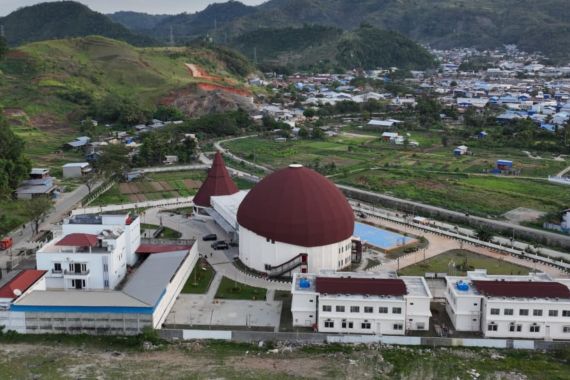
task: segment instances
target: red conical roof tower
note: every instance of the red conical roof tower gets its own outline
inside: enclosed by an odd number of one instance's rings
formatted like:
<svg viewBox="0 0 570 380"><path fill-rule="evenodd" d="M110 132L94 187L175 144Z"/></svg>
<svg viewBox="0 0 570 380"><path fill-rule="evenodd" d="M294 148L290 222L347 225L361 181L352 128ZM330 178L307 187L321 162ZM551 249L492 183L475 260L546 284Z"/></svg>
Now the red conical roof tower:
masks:
<svg viewBox="0 0 570 380"><path fill-rule="evenodd" d="M236 194L239 190L231 178L227 170L222 156L220 152L217 152L213 161L212 167L208 170L208 175L205 181L202 185L194 198L194 204L203 207L211 207L210 198L212 196L222 196Z"/></svg>

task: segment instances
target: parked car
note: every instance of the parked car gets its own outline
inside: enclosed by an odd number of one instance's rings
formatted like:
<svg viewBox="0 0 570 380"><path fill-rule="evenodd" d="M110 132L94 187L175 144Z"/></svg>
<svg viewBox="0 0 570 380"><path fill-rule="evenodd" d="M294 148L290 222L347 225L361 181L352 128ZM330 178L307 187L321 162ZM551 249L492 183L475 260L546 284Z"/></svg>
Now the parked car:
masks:
<svg viewBox="0 0 570 380"><path fill-rule="evenodd" d="M203 237L203 241L216 241L217 239L217 235L215 234L211 234L207 235Z"/></svg>
<svg viewBox="0 0 570 380"><path fill-rule="evenodd" d="M212 243L211 247L215 250L225 250L229 249L229 245L224 241L218 241L214 243Z"/></svg>
<svg viewBox="0 0 570 380"><path fill-rule="evenodd" d="M240 244L236 241L232 241L234 242L230 242L229 245L232 247L238 247L239 245Z"/></svg>

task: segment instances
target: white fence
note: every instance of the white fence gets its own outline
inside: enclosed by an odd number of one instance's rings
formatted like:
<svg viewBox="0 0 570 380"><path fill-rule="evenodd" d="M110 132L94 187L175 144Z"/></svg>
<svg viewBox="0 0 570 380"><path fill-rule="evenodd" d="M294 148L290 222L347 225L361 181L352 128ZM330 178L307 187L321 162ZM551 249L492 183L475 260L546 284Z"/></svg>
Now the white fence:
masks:
<svg viewBox="0 0 570 380"><path fill-rule="evenodd" d="M182 330L182 340L194 340L198 339L207 340L228 340L228 341L232 339L232 331L214 330Z"/></svg>
<svg viewBox="0 0 570 380"><path fill-rule="evenodd" d="M193 205L193 196L188 197L182 197L142 202L125 204L92 207L77 209L72 211L72 215L83 214L90 214L107 212L129 210L145 208L167 208L190 207Z"/></svg>
<svg viewBox="0 0 570 380"><path fill-rule="evenodd" d="M570 177L569 177L550 176L548 178L549 182L555 183L557 184L566 185L570 186Z"/></svg>

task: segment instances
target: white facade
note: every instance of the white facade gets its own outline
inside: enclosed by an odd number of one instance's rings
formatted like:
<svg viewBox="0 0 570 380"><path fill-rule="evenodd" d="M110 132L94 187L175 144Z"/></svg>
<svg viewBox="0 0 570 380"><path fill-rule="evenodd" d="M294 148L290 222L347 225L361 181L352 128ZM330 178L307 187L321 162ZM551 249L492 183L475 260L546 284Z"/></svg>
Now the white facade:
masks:
<svg viewBox="0 0 570 380"><path fill-rule="evenodd" d="M340 242L324 246L312 247L304 247L271 240L259 235L252 231L240 226L239 231L239 256L241 261L247 266L259 272L266 272L268 267L277 267L285 263L303 253L308 254L308 272L318 273L322 270L339 270L349 266L351 262L352 238L347 239Z"/></svg>
<svg viewBox="0 0 570 380"><path fill-rule="evenodd" d="M60 246L56 245L61 239L69 235L58 236L39 250L36 255L36 264L38 269L47 271L45 276L47 289L78 289L93 290L114 289L126 275L127 267L126 234L121 230L117 229L113 231L107 230L98 235L98 247L80 247Z"/></svg>
<svg viewBox="0 0 570 380"><path fill-rule="evenodd" d="M445 295L446 299L446 310L454 326L457 331L466 331L481 332L486 338L541 339L549 340L556 339L570 339L570 298L564 299L554 297L492 297L480 293L472 281L503 281L507 284L511 281L560 283L567 287L570 285L569 279L553 280L543 273L524 276L497 276L487 275L485 270L477 270L464 277L446 277L447 287ZM463 290L459 289L458 283L463 286Z"/></svg>
<svg viewBox="0 0 570 380"><path fill-rule="evenodd" d="M71 163L63 165L63 178L78 178L91 172L91 168L89 163L84 162L82 163Z"/></svg>
<svg viewBox="0 0 570 380"><path fill-rule="evenodd" d="M348 334L404 335L409 330L416 330L425 331L429 329L431 293L423 277L399 277L406 284L407 294L402 296L355 294L320 294L316 289L315 282L317 277L387 279L398 280L395 274L383 273L336 273L323 271L320 275L296 273L293 278L292 289L293 298L291 307L294 326L315 327L321 332ZM309 282L310 286L305 288L300 285L301 279Z"/></svg>
<svg viewBox="0 0 570 380"><path fill-rule="evenodd" d="M140 216L132 217L127 214L108 214L100 215L89 214L85 215L76 215L65 220L62 226L62 232L64 236L73 233L84 233L97 235L106 230L112 230L119 228L123 230L125 234L125 245L127 257L127 265L134 265L137 260L136 250L140 245L141 241L140 228Z"/></svg>

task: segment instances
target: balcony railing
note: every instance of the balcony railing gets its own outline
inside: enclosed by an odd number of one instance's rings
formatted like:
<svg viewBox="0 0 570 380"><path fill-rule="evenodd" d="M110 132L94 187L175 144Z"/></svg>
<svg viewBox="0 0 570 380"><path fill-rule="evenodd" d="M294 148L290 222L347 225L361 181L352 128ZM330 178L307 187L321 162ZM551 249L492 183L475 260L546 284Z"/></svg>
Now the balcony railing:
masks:
<svg viewBox="0 0 570 380"><path fill-rule="evenodd" d="M65 275L69 275L82 276L89 275L90 271L88 268L87 270L81 271L77 272L79 271L65 270L64 273Z"/></svg>

